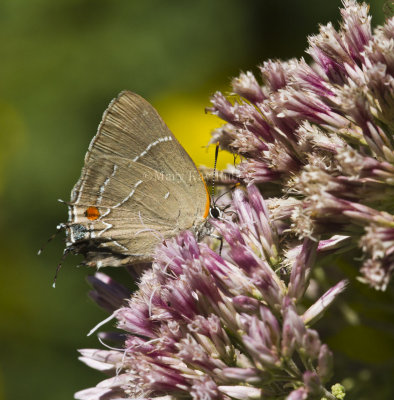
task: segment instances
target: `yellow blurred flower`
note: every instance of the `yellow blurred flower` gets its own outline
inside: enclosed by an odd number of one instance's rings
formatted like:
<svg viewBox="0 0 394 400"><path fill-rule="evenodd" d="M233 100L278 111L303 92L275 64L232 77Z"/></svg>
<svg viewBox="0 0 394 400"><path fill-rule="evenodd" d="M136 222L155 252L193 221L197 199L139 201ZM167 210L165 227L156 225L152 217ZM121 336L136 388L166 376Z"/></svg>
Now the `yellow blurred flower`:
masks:
<svg viewBox="0 0 394 400"><path fill-rule="evenodd" d="M218 117L204 112L205 107L209 106L209 99L206 97L193 97L180 94L169 94L153 101L153 104L170 129L189 154L197 166L202 165L209 167L213 167L214 161L214 146L206 147L210 139L212 130L220 126L222 122ZM228 163L233 163L233 155L223 151L219 153L218 164L218 169L224 169Z"/></svg>

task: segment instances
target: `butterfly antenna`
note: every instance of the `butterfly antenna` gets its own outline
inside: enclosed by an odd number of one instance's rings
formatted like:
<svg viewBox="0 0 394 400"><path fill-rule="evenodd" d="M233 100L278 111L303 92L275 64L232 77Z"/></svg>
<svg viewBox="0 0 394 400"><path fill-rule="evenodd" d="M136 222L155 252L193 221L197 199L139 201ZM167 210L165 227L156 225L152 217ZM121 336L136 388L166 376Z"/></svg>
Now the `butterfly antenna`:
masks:
<svg viewBox="0 0 394 400"><path fill-rule="evenodd" d="M241 184L239 183L237 183L234 185L228 190L223 193L217 198L215 200L216 202L225 195L231 192L237 187Z"/></svg>
<svg viewBox="0 0 394 400"><path fill-rule="evenodd" d="M219 148L219 142L217 142L215 152L215 156L213 172L212 183L211 192L211 196L213 200L213 207L217 206L216 205L216 202L214 198L215 182L216 179L217 163Z"/></svg>
<svg viewBox="0 0 394 400"><path fill-rule="evenodd" d="M234 156L233 159L233 164L235 168L236 166L236 162L238 158L239 155L237 154L232 155Z"/></svg>

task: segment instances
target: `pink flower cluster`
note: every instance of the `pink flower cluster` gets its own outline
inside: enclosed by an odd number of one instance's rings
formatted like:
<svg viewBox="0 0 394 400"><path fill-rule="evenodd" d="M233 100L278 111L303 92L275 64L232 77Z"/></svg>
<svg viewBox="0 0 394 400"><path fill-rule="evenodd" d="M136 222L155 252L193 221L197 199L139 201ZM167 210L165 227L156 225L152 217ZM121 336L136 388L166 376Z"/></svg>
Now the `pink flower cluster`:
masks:
<svg viewBox="0 0 394 400"><path fill-rule="evenodd" d="M351 241L362 250L361 280L377 289L385 290L394 270L394 204L392 200L394 193L394 18L390 18L372 34L368 6L352 0L344 0L344 7L341 11L343 20L337 32L331 23L321 27L318 35L309 37L308 53L315 62L310 66L304 60L266 61L260 68L263 85L259 83L251 72L243 73L231 83L234 95L231 99L218 92L212 98L212 107L208 110L225 120L226 124L214 132L212 142L219 142L221 148L242 156L242 161L234 171L242 182L260 184L263 194L266 186L277 198L267 200L275 216L282 219L288 231L302 237L327 239L335 235L348 236Z"/></svg>
<svg viewBox="0 0 394 400"><path fill-rule="evenodd" d="M101 273L89 279L94 288L92 296L102 307L111 312L123 334L117 337L112 334L101 334L102 339L116 341L120 347L106 350L81 349L81 361L112 376L95 387L78 392L75 397L82 400L136 398L140 399L163 398L169 399L186 398L214 400L246 399L275 396L279 398L302 399L309 395L334 399L333 395L323 387L332 374L332 355L326 344L321 343L317 332L309 327L344 289L347 282L342 281L328 291L303 313L297 311L296 303L302 298L307 287L317 248L317 242L305 239L302 246L286 258L281 249L277 232L269 217L268 211L259 191L254 185L248 187L248 195L240 189L234 190L233 207L238 220L211 221L226 241L222 255L217 254L205 243L197 243L192 233L186 232L158 248L155 263L142 277L138 290L124 305L119 307L128 291ZM292 271L281 278L275 271L283 268L285 262Z"/></svg>

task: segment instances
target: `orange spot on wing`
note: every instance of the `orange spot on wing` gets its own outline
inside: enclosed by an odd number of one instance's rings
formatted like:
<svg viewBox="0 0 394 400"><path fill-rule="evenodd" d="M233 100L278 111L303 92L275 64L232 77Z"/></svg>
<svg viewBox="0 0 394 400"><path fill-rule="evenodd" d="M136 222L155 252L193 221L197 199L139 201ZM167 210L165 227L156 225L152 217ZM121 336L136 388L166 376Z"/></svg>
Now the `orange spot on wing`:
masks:
<svg viewBox="0 0 394 400"><path fill-rule="evenodd" d="M85 215L89 220L93 220L92 221L97 219L100 217L100 213L97 207L91 206L85 211Z"/></svg>

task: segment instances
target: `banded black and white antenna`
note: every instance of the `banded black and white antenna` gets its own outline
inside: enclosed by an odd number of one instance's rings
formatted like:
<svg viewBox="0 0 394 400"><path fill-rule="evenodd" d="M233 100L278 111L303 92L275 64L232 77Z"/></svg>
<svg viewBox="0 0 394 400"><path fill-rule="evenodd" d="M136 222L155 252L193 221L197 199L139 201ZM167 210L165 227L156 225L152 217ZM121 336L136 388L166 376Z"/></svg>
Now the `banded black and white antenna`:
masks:
<svg viewBox="0 0 394 400"><path fill-rule="evenodd" d="M210 215L212 218L216 218L216 219L220 217L221 213L220 209L218 208L216 204L216 200L214 198L215 183L216 177L217 167L217 163L219 148L219 142L217 142L215 152L215 156L213 172L212 183L211 190L211 194L212 204L210 208Z"/></svg>

